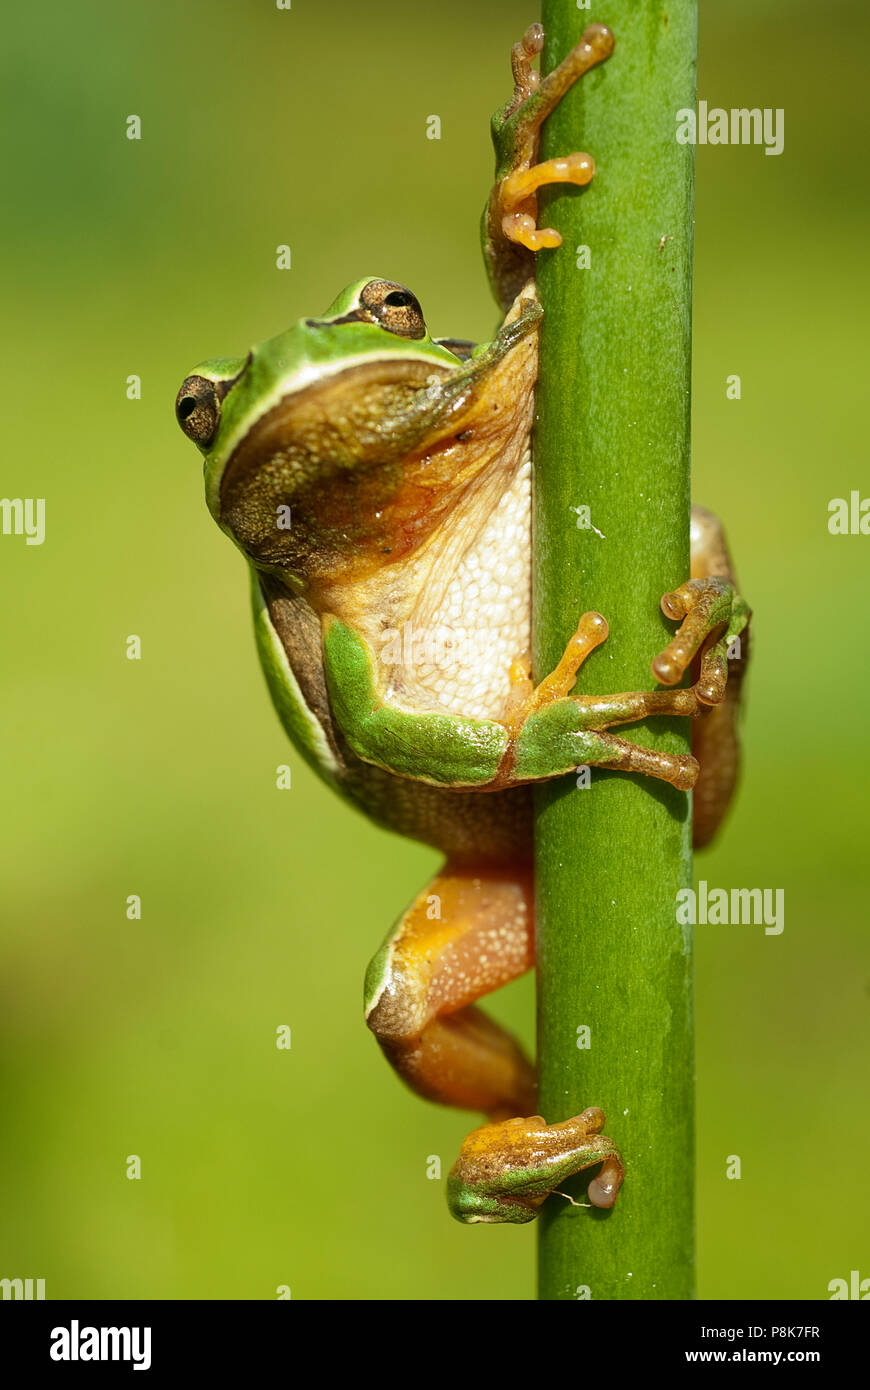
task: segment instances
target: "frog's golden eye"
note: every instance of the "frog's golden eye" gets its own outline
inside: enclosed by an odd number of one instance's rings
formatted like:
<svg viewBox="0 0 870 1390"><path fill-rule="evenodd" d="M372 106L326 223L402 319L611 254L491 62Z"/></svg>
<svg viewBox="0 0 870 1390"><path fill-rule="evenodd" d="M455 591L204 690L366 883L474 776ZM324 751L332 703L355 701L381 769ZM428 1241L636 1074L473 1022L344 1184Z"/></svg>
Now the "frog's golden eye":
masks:
<svg viewBox="0 0 870 1390"><path fill-rule="evenodd" d="M391 333L411 339L420 339L426 335L426 326L419 300L407 289L399 284L382 280L369 281L359 295L359 305L361 313L378 323Z"/></svg>
<svg viewBox="0 0 870 1390"><path fill-rule="evenodd" d="M204 377L193 375L184 381L176 399L175 408L177 420L184 433L201 447L208 448L216 435L220 418L220 399L216 384Z"/></svg>
<svg viewBox="0 0 870 1390"><path fill-rule="evenodd" d="M252 359L250 352L238 371L231 375L217 375L215 379L195 372L185 379L176 397L175 408L177 420L184 433L205 452L210 448L217 434L221 413L221 404L229 392L243 377ZM227 361L215 361L212 365L217 369L234 365Z"/></svg>

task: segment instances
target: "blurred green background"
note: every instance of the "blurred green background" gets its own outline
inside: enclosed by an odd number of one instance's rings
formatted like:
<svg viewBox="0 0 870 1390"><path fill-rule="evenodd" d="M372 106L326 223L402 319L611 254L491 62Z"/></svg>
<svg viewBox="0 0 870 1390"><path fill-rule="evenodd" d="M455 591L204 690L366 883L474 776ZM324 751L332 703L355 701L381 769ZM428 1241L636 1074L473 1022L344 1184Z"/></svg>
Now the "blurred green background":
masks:
<svg viewBox="0 0 870 1390"><path fill-rule="evenodd" d="M487 336L495 319L478 254L477 218L492 177L487 118L508 93L507 47L536 15L533 0L410 6L400 0L220 3L45 3L4 16L3 385L11 436L4 451L2 495L47 498L45 545L0 536L3 591L2 1028L2 1276L45 1277L48 1297L271 1298L282 1283L298 1298L531 1298L534 1290L534 1231L459 1227L446 1214L442 1183L426 1179L428 1155L450 1167L469 1118L421 1102L399 1085L361 1022L362 973L388 926L437 863L437 855L373 828L320 785L286 744L255 661L243 562L207 516L196 454L174 425L172 399L185 372L203 356L232 355L326 305L345 283L372 272L413 285L436 333ZM695 871L712 885L785 887L786 929L779 938L747 926L697 929L698 1197L699 1295L710 1298L826 1297L830 1279L870 1273L868 1223L867 708L869 538L828 535L827 501L870 486L860 394L866 389L866 7L776 0L702 3L700 93L712 105L785 107L785 153L773 159L757 147L698 149L693 494L726 517L744 591L756 610L745 773L736 814ZM528 978L494 999L492 1010L532 1041L534 988ZM275 766L292 764L293 791L275 790ZM292 271L274 268L278 244L292 245ZM729 373L742 375L742 401L725 400ZM730 1153L743 1157L742 1181L724 1179ZM124 916L130 893L142 894L142 922ZM143 660L125 659L125 638L141 635ZM124 138L127 115L142 117L142 141ZM441 115L442 140L424 138L428 114ZM125 399L126 377L141 375L142 400ZM275 1049L278 1025L292 1027L292 1051ZM124 1176L131 1153L142 1156L142 1181Z"/></svg>

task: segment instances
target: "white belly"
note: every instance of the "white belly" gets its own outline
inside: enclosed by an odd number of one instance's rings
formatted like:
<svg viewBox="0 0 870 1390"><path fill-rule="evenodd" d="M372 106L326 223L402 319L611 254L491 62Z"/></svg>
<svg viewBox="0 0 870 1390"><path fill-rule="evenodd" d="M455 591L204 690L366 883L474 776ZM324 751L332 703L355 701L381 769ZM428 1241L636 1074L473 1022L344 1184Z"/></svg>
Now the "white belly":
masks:
<svg viewBox="0 0 870 1390"><path fill-rule="evenodd" d="M502 718L510 688L509 670L514 661L527 655L530 645L531 573L531 457L525 456L510 487L496 503L482 527L464 549L447 548L443 569L431 576L393 661L388 663L390 692L402 706L477 717Z"/></svg>

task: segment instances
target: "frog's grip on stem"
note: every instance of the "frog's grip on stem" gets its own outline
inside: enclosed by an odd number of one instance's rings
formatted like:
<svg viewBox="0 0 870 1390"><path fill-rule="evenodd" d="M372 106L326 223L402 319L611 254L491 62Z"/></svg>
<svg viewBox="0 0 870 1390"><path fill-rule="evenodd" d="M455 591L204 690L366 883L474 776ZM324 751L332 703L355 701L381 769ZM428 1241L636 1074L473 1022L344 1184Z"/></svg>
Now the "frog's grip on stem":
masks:
<svg viewBox="0 0 870 1390"><path fill-rule="evenodd" d="M511 64L514 81L514 96L509 111L516 110L531 93L537 89L540 81L540 74L532 66L532 61L541 53L544 43L544 30L542 25L536 22L529 26L520 41L511 47Z"/></svg>
<svg viewBox="0 0 870 1390"><path fill-rule="evenodd" d="M564 60L543 78L531 66L533 59L543 50L543 27L537 24L527 30L521 42L512 46L511 61L514 83L513 98L492 121L497 160L496 180L484 217L484 252L492 285L499 302L505 309L533 276L534 254L541 250L560 246L562 237L553 227L538 228L537 190L546 184L566 183L584 187L594 175L594 162L588 154L574 153L537 164L541 126L573 84L589 70L606 60L614 49L614 36L604 24L591 24Z"/></svg>
<svg viewBox="0 0 870 1390"><path fill-rule="evenodd" d="M513 1118L481 1127L467 1136L448 1180L448 1199L452 1214L465 1223L523 1223L533 1220L549 1195L559 1191L559 1184L583 1170L600 1165L600 1171L587 1187L590 1204L605 1209L613 1206L626 1171L615 1143L601 1133L605 1122L604 1111L592 1106L575 1117L549 1126L540 1115Z"/></svg>
<svg viewBox="0 0 870 1390"><path fill-rule="evenodd" d="M586 186L594 176L595 168L593 159L587 154L580 152L554 159L508 175L502 183L501 196L504 213L502 220L502 230L506 238L523 246L530 251L555 248L562 244L562 235L552 228L537 228L535 215L519 210L544 185L556 183L567 183L577 186Z"/></svg>
<svg viewBox="0 0 870 1390"><path fill-rule="evenodd" d="M701 653L700 676L694 687L698 698L704 705L716 705L724 699L727 681L727 641L733 618L738 608L732 584L725 577L694 578L662 597L661 608L667 617L682 624L673 639L652 662L652 673L662 684L673 686L679 682L697 654Z"/></svg>

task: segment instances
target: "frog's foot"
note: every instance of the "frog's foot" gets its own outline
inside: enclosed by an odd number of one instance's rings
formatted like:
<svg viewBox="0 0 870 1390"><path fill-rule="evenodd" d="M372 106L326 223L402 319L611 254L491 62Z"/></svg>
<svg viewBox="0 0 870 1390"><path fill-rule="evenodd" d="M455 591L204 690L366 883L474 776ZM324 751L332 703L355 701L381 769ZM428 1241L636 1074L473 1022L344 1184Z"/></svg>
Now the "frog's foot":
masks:
<svg viewBox="0 0 870 1390"><path fill-rule="evenodd" d="M584 613L557 666L528 694L511 702L505 720L510 742L492 786L506 786L574 770L579 766L592 765L651 776L669 782L680 790L690 790L698 777L698 763L691 755L665 753L629 742L607 732L614 726L637 722L653 715L697 716L702 707L694 689L639 691L600 696L571 696L578 670L590 653L608 637L608 624L599 612Z"/></svg>
<svg viewBox="0 0 870 1390"><path fill-rule="evenodd" d="M749 610L736 591L736 580L724 531L716 515L696 505L691 512L691 573L693 581L723 581L731 586L731 606L725 627L702 638L701 653L708 642L710 650L706 655L708 668L713 667L714 683L705 687L705 694L719 693L722 672L727 660L727 682L723 699L705 710L703 717L693 722L691 750L701 765L701 775L693 799L693 841L698 848L711 841L724 816L736 786L739 767L738 719L742 684L749 656ZM695 588L686 599L676 598L676 608L687 610L695 625L692 641L715 614L718 600L708 604L706 615L703 608L705 591ZM676 663L685 663L686 645L678 632L680 648ZM703 666L704 654L694 662Z"/></svg>
<svg viewBox="0 0 870 1390"><path fill-rule="evenodd" d="M608 58L614 50L613 33L603 24L590 24L565 59L546 77L541 78L530 66L544 47L544 32L541 24L533 24L527 30L520 43L512 46L511 61L515 85L512 99L493 119L493 137L496 149L499 177L522 168L529 168L535 160L542 125L574 83L587 72Z"/></svg>
<svg viewBox="0 0 870 1390"><path fill-rule="evenodd" d="M608 625L600 613L584 613L556 668L531 693L513 694L505 720L510 740L493 786L538 780L545 765L549 775L584 764L652 776L669 782L681 791L693 788L701 768L696 756L669 754L633 744L608 732L614 727L659 715L710 718L711 708L724 703L730 663L751 616L745 601L736 594L731 578L720 575L697 576L662 598L663 612L682 623L673 639L651 664L653 673L663 684L675 685L697 657L696 681L691 687L596 696L571 696L578 669L591 651L607 638ZM733 776L723 781L726 798L733 786ZM716 731L725 726L717 720Z"/></svg>
<svg viewBox="0 0 870 1390"><path fill-rule="evenodd" d="M544 29L540 23L534 23L528 27L520 41L511 47L511 65L514 82L514 90L513 99L499 115L498 120L500 124L504 123L540 85L540 73L531 66L544 48Z"/></svg>
<svg viewBox="0 0 870 1390"><path fill-rule="evenodd" d="M717 705L724 698L728 676L728 654L749 622L750 611L744 600L736 593L730 579L715 575L690 580L661 599L662 611L670 618L682 623L673 639L652 661L652 673L664 685L675 685L683 676L696 656L700 654L700 675L693 688L703 705Z"/></svg>
<svg viewBox="0 0 870 1390"><path fill-rule="evenodd" d="M448 1203L453 1216L465 1223L524 1223L534 1219L544 1201L565 1180L583 1169L601 1164L600 1171L588 1185L588 1199L593 1206L607 1209L615 1203L625 1171L617 1146L601 1132L605 1122L604 1112L594 1107L562 1123L548 1126L542 1117L514 1118L475 1130L466 1137L447 1183Z"/></svg>
<svg viewBox="0 0 870 1390"><path fill-rule="evenodd" d="M565 157L552 159L508 175L498 186L497 196L501 218L501 229L505 238L533 252L557 247L562 244L562 237L554 228L537 228L537 203L535 195L540 187L554 183L568 183L582 187L590 182L594 174L594 160L586 153L575 153Z"/></svg>
<svg viewBox="0 0 870 1390"><path fill-rule="evenodd" d="M578 153L536 163L541 126L574 82L610 56L614 46L613 34L603 24L591 24L562 63L543 79L530 67L533 59L542 50L544 35L540 25L532 25L511 52L515 87L512 101L493 119L493 135L497 159L497 177L484 218L485 255L493 287L502 306L507 308L525 283L533 276L534 252L561 245L561 236L555 229L537 227L537 190L547 184L566 183L582 186L588 184L594 173L594 162L588 154Z"/></svg>

